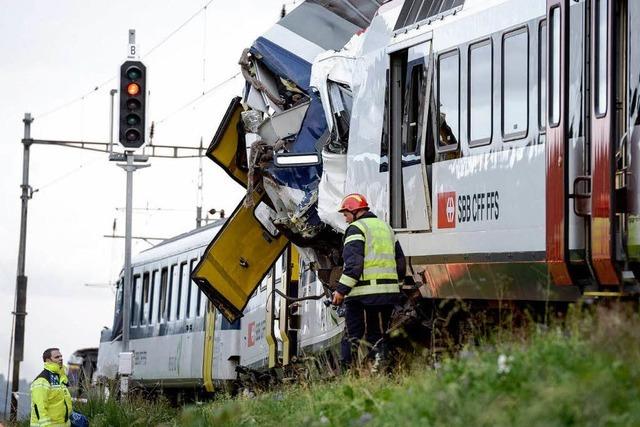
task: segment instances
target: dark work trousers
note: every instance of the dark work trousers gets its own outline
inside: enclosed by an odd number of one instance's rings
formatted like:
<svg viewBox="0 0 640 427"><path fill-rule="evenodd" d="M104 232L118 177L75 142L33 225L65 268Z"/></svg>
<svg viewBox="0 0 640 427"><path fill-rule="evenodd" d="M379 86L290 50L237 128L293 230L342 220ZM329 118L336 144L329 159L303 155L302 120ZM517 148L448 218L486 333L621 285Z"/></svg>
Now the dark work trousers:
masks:
<svg viewBox="0 0 640 427"><path fill-rule="evenodd" d="M394 306L392 304L378 305L373 305L363 304L360 300L348 298L344 303L345 307L345 332L341 343L342 365L349 368L357 354L359 344L363 337L365 338L368 351L367 353L372 354L370 350L378 351L382 351Z"/></svg>

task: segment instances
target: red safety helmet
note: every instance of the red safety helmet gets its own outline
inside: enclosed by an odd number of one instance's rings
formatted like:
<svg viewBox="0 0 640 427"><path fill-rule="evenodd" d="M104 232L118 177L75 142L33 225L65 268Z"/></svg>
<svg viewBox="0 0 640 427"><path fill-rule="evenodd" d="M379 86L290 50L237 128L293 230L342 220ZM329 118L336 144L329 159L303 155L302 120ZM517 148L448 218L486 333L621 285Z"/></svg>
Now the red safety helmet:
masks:
<svg viewBox="0 0 640 427"><path fill-rule="evenodd" d="M354 212L361 209L369 209L368 203L363 194L353 193L348 195L342 200L340 208L338 212L343 212L345 211Z"/></svg>

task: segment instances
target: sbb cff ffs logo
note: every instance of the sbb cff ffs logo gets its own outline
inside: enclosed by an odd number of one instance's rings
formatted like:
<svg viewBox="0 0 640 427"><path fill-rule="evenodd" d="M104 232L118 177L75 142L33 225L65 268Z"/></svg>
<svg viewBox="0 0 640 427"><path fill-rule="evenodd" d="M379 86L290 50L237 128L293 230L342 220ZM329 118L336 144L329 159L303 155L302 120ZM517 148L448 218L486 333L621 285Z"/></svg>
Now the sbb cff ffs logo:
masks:
<svg viewBox="0 0 640 427"><path fill-rule="evenodd" d="M438 193L438 228L442 229L445 228L455 228L456 224L456 192L445 192L441 193Z"/></svg>
<svg viewBox="0 0 640 427"><path fill-rule="evenodd" d="M121 65L120 74L119 133L119 140L122 146L128 149L136 149L141 147L145 142L146 79L146 68L142 62L138 61L127 61Z"/></svg>

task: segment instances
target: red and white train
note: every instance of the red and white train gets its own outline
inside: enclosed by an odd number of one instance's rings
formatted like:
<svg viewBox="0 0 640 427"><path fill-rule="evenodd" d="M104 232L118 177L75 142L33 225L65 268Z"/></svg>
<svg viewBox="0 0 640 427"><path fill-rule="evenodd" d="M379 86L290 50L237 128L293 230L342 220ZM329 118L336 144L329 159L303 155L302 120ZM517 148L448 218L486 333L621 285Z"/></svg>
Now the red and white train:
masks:
<svg viewBox="0 0 640 427"><path fill-rule="evenodd" d="M259 39L245 58L247 86L242 102L233 103L207 154L248 187L248 196L269 206L271 218L284 236L278 239L233 239L251 228L247 206L240 206L226 228L212 244L193 278L227 316L239 316L247 296L287 240L302 248L321 273L339 268L340 234L346 226L334 211L344 193L357 192L367 195L375 213L390 222L409 259L410 273L423 298L574 301L582 296L613 296L637 293L640 274L639 182L640 178L640 52L640 3L624 0L392 0L382 5L368 25L337 49L321 49L330 42L299 27L293 17ZM326 129L309 125L320 101ZM298 76L302 62L311 66L308 82ZM358 17L343 11L341 17L354 24ZM250 156L229 156L242 151L251 145ZM310 10L327 2L303 2ZM212 262L224 251L225 266ZM315 129L314 145L303 137ZM251 183L247 185L246 171L252 171ZM242 280L226 279L238 273Z"/></svg>

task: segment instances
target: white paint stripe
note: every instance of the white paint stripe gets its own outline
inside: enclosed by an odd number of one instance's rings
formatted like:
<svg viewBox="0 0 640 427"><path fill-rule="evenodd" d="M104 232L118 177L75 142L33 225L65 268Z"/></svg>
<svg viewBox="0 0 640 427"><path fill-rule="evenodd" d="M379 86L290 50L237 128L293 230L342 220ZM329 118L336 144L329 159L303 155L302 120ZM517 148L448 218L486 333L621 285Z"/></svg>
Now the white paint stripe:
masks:
<svg viewBox="0 0 640 427"><path fill-rule="evenodd" d="M312 63L317 55L325 51L323 48L280 25L276 24L268 31L263 36L263 37L276 44L307 61L307 62Z"/></svg>

